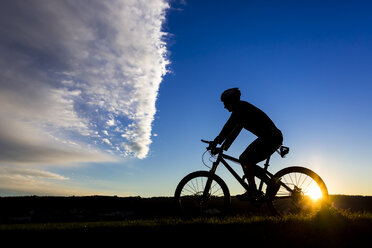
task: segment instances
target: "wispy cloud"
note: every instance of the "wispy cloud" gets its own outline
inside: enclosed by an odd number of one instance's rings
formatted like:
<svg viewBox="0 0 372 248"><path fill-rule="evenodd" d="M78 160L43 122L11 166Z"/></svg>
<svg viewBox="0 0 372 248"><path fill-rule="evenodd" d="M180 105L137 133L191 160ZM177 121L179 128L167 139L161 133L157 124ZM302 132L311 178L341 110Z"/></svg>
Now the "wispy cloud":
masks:
<svg viewBox="0 0 372 248"><path fill-rule="evenodd" d="M70 179L58 174L38 169L33 168L33 169L23 166L4 166L4 165L0 167L0 194L9 195L15 195L23 194L21 195L34 194L43 194L62 195L68 193L65 189L55 187L54 182L59 181L65 181Z"/></svg>
<svg viewBox="0 0 372 248"><path fill-rule="evenodd" d="M0 161L10 164L41 163L45 164L106 161L112 159L111 155L133 156L139 158L146 158L151 142L152 123L156 112L156 102L160 83L167 70L166 48L163 38L165 34L162 29L168 4L162 0L118 0L106 1L60 0L56 1L44 0L25 1L13 0L0 2L0 94Z"/></svg>

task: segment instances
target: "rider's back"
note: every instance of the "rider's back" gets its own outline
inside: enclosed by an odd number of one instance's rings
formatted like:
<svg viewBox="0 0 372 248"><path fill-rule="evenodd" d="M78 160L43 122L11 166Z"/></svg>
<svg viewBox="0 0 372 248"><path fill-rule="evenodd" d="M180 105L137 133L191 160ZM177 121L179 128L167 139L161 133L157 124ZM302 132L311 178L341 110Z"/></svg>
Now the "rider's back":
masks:
<svg viewBox="0 0 372 248"><path fill-rule="evenodd" d="M273 122L263 111L251 104L245 101L240 101L236 109L232 112L231 117L233 123L238 123L242 125L246 129L254 134L258 137L266 137L271 135L278 130Z"/></svg>

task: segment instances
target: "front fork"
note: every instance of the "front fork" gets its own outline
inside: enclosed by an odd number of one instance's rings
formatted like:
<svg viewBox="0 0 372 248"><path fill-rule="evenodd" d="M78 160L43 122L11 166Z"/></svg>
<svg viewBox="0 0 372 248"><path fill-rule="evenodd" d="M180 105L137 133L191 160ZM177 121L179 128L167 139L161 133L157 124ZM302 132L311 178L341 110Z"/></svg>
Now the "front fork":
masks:
<svg viewBox="0 0 372 248"><path fill-rule="evenodd" d="M202 199L202 203L206 202L209 199L210 195L209 193L211 189L213 178L214 176L219 163L220 163L220 156L218 156L218 159L214 162L210 171L209 170L210 175L207 180L203 193Z"/></svg>

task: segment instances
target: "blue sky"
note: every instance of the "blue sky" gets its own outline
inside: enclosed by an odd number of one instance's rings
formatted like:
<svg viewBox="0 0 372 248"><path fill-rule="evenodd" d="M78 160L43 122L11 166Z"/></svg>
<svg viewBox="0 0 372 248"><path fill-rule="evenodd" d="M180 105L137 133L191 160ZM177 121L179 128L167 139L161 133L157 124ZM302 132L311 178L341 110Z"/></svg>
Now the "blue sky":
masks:
<svg viewBox="0 0 372 248"><path fill-rule="evenodd" d="M154 123L154 131L159 128L159 145L165 142L169 148L176 147L173 160L179 161L172 170L181 170L170 173L180 177L184 172L203 168L200 159L204 146L199 143L199 138L213 139L220 130L229 114L218 100L223 89L236 86L242 90L242 98L262 108L284 133L284 143L292 148L290 155L284 159L274 156L271 169L276 171L287 165L303 165L313 169L325 178L331 193L360 194L371 194L372 187L369 183L370 168L371 126L372 87L371 50L372 39L370 5L365 2L315 1L275 1L269 2L253 1L189 1L185 6L178 6L183 10L170 12L167 19L167 27L173 35L169 46L172 74L167 75L161 87L158 103L158 119ZM229 153L238 155L254 137L248 134L241 134ZM165 155L163 146L159 149L155 143L153 149ZM163 136L167 136L167 141L160 140ZM188 154L185 160L183 152Z"/></svg>
<svg viewBox="0 0 372 248"><path fill-rule="evenodd" d="M90 195L94 194L156 196L171 196L179 180L188 173L197 170L206 170L201 161L205 146L199 139L214 139L229 116L219 99L222 90L238 86L242 92L242 99L251 102L269 115L284 135L284 144L292 149L285 160L274 154L270 171L275 172L289 165L300 165L313 169L323 178L331 194L372 194L371 174L372 100L372 28L371 4L367 1L172 1L168 3L161 1L114 1L111 7L94 0L84 12L78 11L79 15L72 14L71 7L82 8L84 1L52 3L46 6L39 1L38 7L20 6L7 2L8 19L18 13L13 26L2 21L1 28L6 34L0 41L0 54L11 59L2 61L3 75L0 84L4 93L0 113L9 118L0 122L1 148L8 148L0 156L1 195L53 194L64 195ZM228 153L237 157L255 137L246 132L241 134ZM241 193L241 189L221 166L216 172L226 180L233 194ZM40 17L34 22L24 22L34 15Z"/></svg>

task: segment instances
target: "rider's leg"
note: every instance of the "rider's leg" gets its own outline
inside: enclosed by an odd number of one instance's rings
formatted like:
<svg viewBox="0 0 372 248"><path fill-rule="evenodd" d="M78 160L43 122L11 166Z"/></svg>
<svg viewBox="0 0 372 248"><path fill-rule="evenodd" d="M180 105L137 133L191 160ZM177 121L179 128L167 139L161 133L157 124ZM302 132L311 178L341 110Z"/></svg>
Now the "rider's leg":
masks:
<svg viewBox="0 0 372 248"><path fill-rule="evenodd" d="M260 146L260 141L261 140L257 139L253 142L252 142L240 156L239 159L246 178L250 187L253 191L257 189L255 181L255 167L257 162L261 162L256 159L259 148Z"/></svg>
<svg viewBox="0 0 372 248"><path fill-rule="evenodd" d="M249 162L242 160L241 159L241 163L245 176L247 179L249 185L249 189L244 193L235 197L240 200L253 200L258 199L261 197L261 193L257 190L257 187L255 181L255 163Z"/></svg>
<svg viewBox="0 0 372 248"><path fill-rule="evenodd" d="M255 170L256 164L264 160L272 154L281 145L283 140L282 135L279 130L277 134L270 138L258 138L249 145L239 158L244 172L249 184L250 188L250 192L246 193L253 193L253 195L258 194L256 185L255 180Z"/></svg>
<svg viewBox="0 0 372 248"><path fill-rule="evenodd" d="M255 181L255 166L256 164L244 161L242 161L241 164L245 175L247 179L249 185L252 190L257 190L257 187Z"/></svg>

